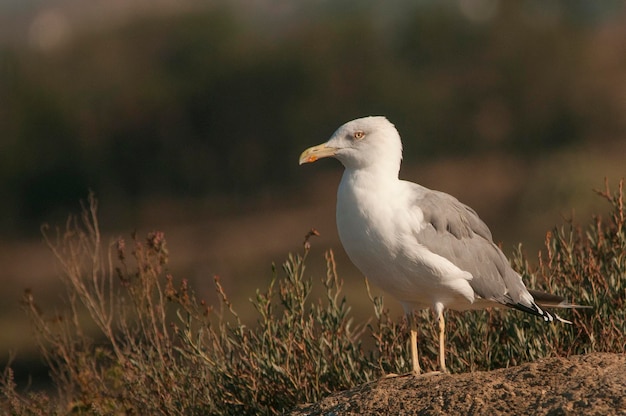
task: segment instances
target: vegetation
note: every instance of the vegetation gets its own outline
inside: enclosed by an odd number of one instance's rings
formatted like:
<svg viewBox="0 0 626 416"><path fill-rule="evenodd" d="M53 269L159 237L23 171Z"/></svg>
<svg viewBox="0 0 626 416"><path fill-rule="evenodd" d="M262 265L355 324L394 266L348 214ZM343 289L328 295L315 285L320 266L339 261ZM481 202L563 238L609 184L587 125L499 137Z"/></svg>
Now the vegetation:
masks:
<svg viewBox="0 0 626 416"><path fill-rule="evenodd" d="M389 372L404 373L409 371L406 343L407 321L390 316L381 297L371 297L375 317L368 322L354 323L338 276L332 251L326 252L327 274L321 279L326 295L323 299L309 299L313 282L306 274L305 264L314 230L306 236L303 253L289 256L280 273L274 268L271 284L251 299L259 317L255 326L244 325L216 276L215 285L220 301L216 309L196 297L186 280L179 280L167 273L168 251L163 233L153 232L144 239L133 236L129 245L122 238L109 246L101 241L96 202L92 196L79 219L70 217L65 228L52 237L46 228L44 235L61 268L61 281L67 292L67 311L52 315L38 309L34 293L26 292L22 302L35 327L42 353L58 390L58 397L37 392L19 393L8 367L2 378L0 408L4 414L278 414L301 403L315 401L330 393L374 380ZM548 356L565 356L595 351L624 352L624 331L626 327L626 223L622 180L615 194L608 189L597 193L612 205L610 219L594 218L593 223L585 227L569 223L550 232L536 268L531 267L518 250L514 257L514 264L531 286L552 291L594 308L563 312L573 325L549 324L516 311L493 310L467 313L447 313L447 353L451 372L484 370L513 365ZM419 314L424 341L420 346L426 368L435 368L436 331L425 311ZM84 334L89 326L97 327L101 336L93 340Z"/></svg>

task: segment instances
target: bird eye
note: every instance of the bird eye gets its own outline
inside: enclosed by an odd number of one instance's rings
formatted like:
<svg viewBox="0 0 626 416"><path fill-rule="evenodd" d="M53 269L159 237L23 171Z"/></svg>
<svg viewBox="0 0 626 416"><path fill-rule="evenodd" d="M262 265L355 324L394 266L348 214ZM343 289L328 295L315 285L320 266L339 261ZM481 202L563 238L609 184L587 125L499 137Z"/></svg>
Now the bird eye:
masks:
<svg viewBox="0 0 626 416"><path fill-rule="evenodd" d="M354 132L353 136L355 140L360 140L364 138L365 134L363 131L358 131Z"/></svg>

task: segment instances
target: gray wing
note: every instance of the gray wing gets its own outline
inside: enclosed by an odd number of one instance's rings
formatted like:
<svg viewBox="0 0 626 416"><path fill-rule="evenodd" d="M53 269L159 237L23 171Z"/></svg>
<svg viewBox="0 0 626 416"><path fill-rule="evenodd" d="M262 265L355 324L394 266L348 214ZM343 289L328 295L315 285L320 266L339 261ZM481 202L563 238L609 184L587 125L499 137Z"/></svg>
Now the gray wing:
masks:
<svg viewBox="0 0 626 416"><path fill-rule="evenodd" d="M478 296L538 315L544 314L533 302L529 302L528 292L519 275L511 268L507 259L500 249L493 242L491 232L475 211L448 194L420 187L421 191L415 203L423 212L426 227L415 235L418 242L433 252L449 260L462 269L472 274L473 278L469 283Z"/></svg>

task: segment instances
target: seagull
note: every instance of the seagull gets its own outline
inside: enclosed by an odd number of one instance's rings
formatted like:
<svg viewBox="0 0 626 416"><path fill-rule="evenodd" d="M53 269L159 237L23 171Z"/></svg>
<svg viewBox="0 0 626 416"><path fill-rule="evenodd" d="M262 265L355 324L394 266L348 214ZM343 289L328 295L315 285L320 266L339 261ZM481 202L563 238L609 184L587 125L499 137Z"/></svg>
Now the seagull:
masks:
<svg viewBox="0 0 626 416"><path fill-rule="evenodd" d="M307 149L299 156L300 165L329 157L337 158L345 168L337 193L336 221L341 242L350 259L368 279L400 302L410 321L410 348L413 374L420 374L417 345L417 326L412 311L432 308L439 326L439 368L442 373L447 372L445 361L445 324L443 312L446 308L460 311L504 306L520 310L542 318L548 322L557 321L572 323L540 307L576 308L557 295L527 289L518 273L512 269L506 257L493 240L490 230L474 210L447 193L429 189L418 184L399 179L399 172L402 158L402 144L400 136L394 125L383 116L371 116L350 121L338 128L327 142Z"/></svg>

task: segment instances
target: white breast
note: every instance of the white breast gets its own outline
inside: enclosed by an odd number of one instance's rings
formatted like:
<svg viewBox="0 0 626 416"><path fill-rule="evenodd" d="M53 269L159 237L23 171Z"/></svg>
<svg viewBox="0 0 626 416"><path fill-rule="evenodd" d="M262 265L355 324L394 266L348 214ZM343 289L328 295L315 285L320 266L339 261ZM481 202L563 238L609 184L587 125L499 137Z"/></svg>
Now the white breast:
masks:
<svg viewBox="0 0 626 416"><path fill-rule="evenodd" d="M403 182L396 180L381 184L378 178L346 170L339 186L337 205L337 223L340 239L350 259L369 280L405 304L426 308L437 302L446 304L462 302L471 303L474 299L474 293L468 283L472 275L461 270L446 259L431 252L415 240L414 233L424 226L422 212L417 206L413 207L408 199L411 195L404 186Z"/></svg>

